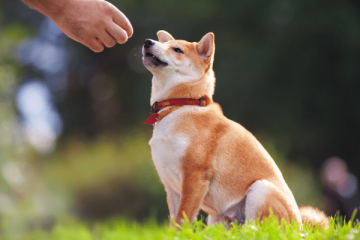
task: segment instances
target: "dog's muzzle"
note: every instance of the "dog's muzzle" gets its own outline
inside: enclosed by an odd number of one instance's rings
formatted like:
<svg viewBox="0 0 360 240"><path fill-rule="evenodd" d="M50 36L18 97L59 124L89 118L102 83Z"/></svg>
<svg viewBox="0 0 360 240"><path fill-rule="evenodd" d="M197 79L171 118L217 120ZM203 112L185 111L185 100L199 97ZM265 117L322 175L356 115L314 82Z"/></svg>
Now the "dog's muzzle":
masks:
<svg viewBox="0 0 360 240"><path fill-rule="evenodd" d="M145 66L154 67L164 67L168 65L166 62L161 61L158 57L153 54L154 48L151 47L156 44L155 43L155 42L150 39L146 39L144 42L143 49L143 61Z"/></svg>
<svg viewBox="0 0 360 240"><path fill-rule="evenodd" d="M144 42L144 47L145 49L149 48L153 45L155 44L152 40L148 39L147 38Z"/></svg>

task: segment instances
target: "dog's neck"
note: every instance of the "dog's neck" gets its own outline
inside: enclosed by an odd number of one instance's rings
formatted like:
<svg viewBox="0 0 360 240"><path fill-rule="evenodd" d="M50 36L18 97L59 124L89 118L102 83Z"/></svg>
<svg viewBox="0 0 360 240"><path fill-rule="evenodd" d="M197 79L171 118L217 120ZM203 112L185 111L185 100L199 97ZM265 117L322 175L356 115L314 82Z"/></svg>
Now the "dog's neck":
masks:
<svg viewBox="0 0 360 240"><path fill-rule="evenodd" d="M154 75L152 79L151 105L157 102L169 99L178 98L189 98L198 99L202 97L205 97L211 101L214 93L215 78L214 73L211 69L205 74L201 77L197 79L191 78L191 76L173 77L164 76L160 75Z"/></svg>

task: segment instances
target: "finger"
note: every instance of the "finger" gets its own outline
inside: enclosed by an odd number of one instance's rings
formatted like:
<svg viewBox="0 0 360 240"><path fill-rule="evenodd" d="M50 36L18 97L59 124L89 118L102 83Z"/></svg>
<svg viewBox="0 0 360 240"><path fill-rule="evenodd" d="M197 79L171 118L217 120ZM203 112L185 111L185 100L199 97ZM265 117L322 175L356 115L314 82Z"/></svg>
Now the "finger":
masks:
<svg viewBox="0 0 360 240"><path fill-rule="evenodd" d="M98 37L101 42L107 47L110 48L114 46L115 46L116 42L116 41L105 29L102 34L99 36Z"/></svg>
<svg viewBox="0 0 360 240"><path fill-rule="evenodd" d="M94 38L87 44L85 45L90 48L92 51L97 52L102 52L104 49L104 45L100 43L99 39Z"/></svg>
<svg viewBox="0 0 360 240"><path fill-rule="evenodd" d="M127 35L129 39L133 34L133 28L130 22L126 16L119 10L116 7L113 16L113 21L123 29L127 32Z"/></svg>
<svg viewBox="0 0 360 240"><path fill-rule="evenodd" d="M127 32L118 25L114 23L112 23L108 26L107 27L107 31L117 42L121 44L126 42L128 40L128 36Z"/></svg>

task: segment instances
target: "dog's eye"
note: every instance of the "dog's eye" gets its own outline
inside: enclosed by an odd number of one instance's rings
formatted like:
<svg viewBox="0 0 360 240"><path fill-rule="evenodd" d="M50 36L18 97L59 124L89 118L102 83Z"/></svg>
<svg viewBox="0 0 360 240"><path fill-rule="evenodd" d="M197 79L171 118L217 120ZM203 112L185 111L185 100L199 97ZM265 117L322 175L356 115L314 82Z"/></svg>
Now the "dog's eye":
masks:
<svg viewBox="0 0 360 240"><path fill-rule="evenodd" d="M174 51L178 53L183 53L183 51L179 48L173 48Z"/></svg>

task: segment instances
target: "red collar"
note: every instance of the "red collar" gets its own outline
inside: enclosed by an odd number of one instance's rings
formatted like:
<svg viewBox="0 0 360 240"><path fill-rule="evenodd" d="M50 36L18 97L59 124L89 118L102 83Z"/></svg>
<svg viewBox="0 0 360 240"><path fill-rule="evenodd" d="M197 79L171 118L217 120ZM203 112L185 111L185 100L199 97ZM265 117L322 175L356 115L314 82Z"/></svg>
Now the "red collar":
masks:
<svg viewBox="0 0 360 240"><path fill-rule="evenodd" d="M159 115L158 112L162 109L166 107L174 106L193 105L202 106L206 106L207 102L205 98L195 99L185 98L181 98L183 99L170 99L159 102L156 102L152 105L150 113L151 113L150 117L145 121L145 124L152 125L154 124L170 112L169 112L163 116L159 119Z"/></svg>

